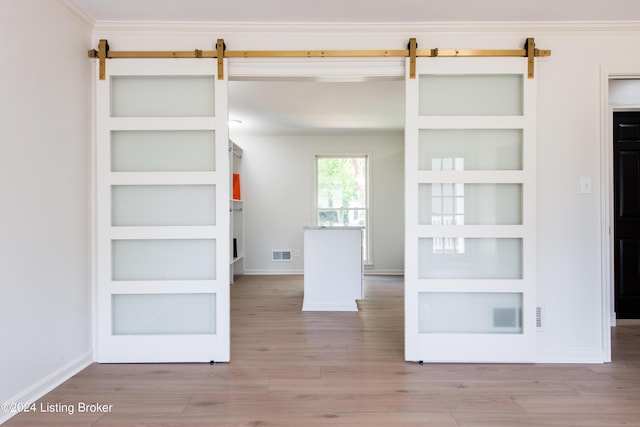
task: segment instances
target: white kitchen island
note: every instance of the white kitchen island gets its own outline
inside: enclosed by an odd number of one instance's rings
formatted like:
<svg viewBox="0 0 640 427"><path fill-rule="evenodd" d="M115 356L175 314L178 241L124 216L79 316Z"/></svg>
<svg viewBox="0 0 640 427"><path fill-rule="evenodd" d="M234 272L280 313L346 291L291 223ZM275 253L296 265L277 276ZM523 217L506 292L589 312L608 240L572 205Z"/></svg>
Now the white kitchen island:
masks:
<svg viewBox="0 0 640 427"><path fill-rule="evenodd" d="M304 295L302 311L358 311L356 300L363 299L363 282L362 227L304 227Z"/></svg>

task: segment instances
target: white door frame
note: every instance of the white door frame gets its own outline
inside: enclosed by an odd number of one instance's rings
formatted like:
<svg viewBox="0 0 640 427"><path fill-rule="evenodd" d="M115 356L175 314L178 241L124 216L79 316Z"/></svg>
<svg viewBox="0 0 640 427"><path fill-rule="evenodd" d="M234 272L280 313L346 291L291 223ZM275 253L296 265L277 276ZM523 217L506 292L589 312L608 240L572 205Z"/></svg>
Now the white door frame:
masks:
<svg viewBox="0 0 640 427"><path fill-rule="evenodd" d="M601 175L600 179L601 187L601 228L602 314L602 328L603 358L605 362L611 362L611 327L616 326L616 316L614 304L615 289L614 272L614 241L613 237L614 221L614 201L613 150L613 127L612 120L613 112L620 111L640 110L640 99L627 104L610 105L609 96L609 85L611 80L624 79L640 79L640 66L602 66L601 70L600 83L601 96L600 113L600 143Z"/></svg>

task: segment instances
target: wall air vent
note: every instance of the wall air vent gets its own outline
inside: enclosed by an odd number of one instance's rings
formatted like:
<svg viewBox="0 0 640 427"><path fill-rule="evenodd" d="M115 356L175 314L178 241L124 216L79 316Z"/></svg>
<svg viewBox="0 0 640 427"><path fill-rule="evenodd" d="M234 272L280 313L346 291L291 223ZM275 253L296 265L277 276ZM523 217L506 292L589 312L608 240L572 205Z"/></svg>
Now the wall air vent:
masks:
<svg viewBox="0 0 640 427"><path fill-rule="evenodd" d="M522 328L521 311L519 307L492 307L491 313L492 329L494 332L515 333L521 332Z"/></svg>
<svg viewBox="0 0 640 427"><path fill-rule="evenodd" d="M537 307L536 308L536 330L539 331L544 331L545 306L539 306Z"/></svg>
<svg viewBox="0 0 640 427"><path fill-rule="evenodd" d="M273 250L272 253L272 261L280 262L285 261L291 261L292 259L292 252L289 248L285 250Z"/></svg>

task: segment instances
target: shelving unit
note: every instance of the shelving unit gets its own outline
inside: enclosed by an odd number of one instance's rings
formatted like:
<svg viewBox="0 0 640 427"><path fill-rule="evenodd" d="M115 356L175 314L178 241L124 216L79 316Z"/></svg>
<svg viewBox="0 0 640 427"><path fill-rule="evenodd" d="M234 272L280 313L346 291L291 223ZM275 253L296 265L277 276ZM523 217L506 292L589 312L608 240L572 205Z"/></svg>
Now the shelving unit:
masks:
<svg viewBox="0 0 640 427"><path fill-rule="evenodd" d="M230 140L229 143L229 156L231 180L231 186L230 193L233 197L230 201L230 283L234 284L234 276L244 274L244 204L241 192L239 198L234 198L234 174L240 174L243 149Z"/></svg>

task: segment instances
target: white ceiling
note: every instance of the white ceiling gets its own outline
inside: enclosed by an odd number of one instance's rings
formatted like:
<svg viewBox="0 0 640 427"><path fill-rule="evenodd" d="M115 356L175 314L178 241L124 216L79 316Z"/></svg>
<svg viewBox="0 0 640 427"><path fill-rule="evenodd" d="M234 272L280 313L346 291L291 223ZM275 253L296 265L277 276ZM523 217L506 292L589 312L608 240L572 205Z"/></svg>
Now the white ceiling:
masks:
<svg viewBox="0 0 640 427"><path fill-rule="evenodd" d="M387 23L452 22L598 21L640 20L640 0L444 0L171 0L68 0L95 21L165 21L245 23ZM231 129L231 135L244 132L304 133L326 131L361 129L371 130L403 128L404 95L401 81L375 81L354 83L303 81L265 81L259 82L233 81L229 83L229 118L242 120L241 126Z"/></svg>
<svg viewBox="0 0 640 427"><path fill-rule="evenodd" d="M631 20L640 19L640 1L634 0L453 0L268 0L70 0L79 8L95 20L173 21L228 22L383 22L458 22L479 21L494 22L517 21L588 21Z"/></svg>

